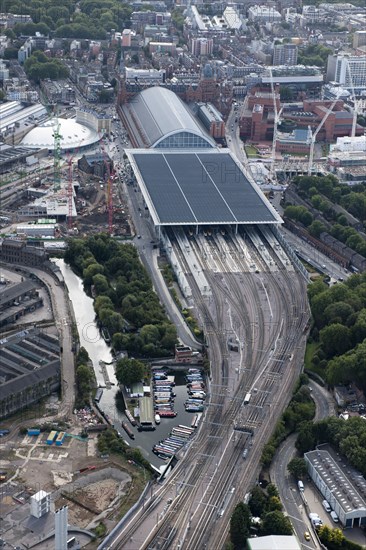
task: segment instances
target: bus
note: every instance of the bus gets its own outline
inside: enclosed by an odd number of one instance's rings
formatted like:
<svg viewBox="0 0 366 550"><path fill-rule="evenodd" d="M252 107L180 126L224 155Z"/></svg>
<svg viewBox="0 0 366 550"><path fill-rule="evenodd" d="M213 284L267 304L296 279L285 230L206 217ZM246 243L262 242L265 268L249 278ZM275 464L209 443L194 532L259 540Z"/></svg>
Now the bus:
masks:
<svg viewBox="0 0 366 550"><path fill-rule="evenodd" d="M244 405L248 404L249 403L251 398L251 394L249 393L247 393L244 398Z"/></svg>

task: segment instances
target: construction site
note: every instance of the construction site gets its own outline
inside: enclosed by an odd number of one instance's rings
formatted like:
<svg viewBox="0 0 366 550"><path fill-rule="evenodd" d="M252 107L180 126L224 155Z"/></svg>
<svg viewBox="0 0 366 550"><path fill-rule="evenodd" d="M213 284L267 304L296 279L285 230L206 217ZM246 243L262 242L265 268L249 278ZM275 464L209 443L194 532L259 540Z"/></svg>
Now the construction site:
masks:
<svg viewBox="0 0 366 550"><path fill-rule="evenodd" d="M55 118L50 120L42 127L36 127L26 136L27 142L25 147L4 147L0 154L0 168L2 172L0 224L3 234L52 240L63 239L69 234L81 234L106 231L117 236L126 237L131 236L131 225L126 200L119 184L122 173L119 169L119 163L112 160L110 153L113 148L110 134L94 132L93 137L85 138L82 125L69 120L66 129L64 123L66 119ZM42 220L42 226L37 228L38 220ZM73 135L64 139L65 132Z"/></svg>

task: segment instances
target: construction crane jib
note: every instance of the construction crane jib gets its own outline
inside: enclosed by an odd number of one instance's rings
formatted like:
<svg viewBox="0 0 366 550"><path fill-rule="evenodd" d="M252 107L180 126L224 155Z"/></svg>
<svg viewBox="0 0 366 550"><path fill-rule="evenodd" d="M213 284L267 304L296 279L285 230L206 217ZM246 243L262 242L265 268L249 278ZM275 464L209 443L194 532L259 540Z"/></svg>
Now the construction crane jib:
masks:
<svg viewBox="0 0 366 550"><path fill-rule="evenodd" d="M308 173L309 177L312 174L314 157L314 153L316 138L318 134L324 125L327 120L329 116L333 111L335 106L338 101L341 92L339 92L337 96L334 100L319 124L314 133L312 133L310 145L309 157L308 168Z"/></svg>

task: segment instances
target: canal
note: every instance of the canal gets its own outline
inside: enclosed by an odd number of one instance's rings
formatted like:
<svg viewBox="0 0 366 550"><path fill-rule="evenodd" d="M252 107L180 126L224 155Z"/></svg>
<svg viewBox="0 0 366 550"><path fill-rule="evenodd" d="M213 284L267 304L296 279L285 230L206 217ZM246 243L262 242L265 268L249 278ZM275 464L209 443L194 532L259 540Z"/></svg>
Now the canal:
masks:
<svg viewBox="0 0 366 550"><path fill-rule="evenodd" d="M156 467L161 467L165 463L152 452L153 445L168 436L172 428L180 424L190 426L195 414L185 412L184 403L187 398L186 380L182 372L176 373L176 385L175 390L176 396L174 406L177 416L171 419L162 418L160 425L156 426L156 430L149 432L138 432L136 427L132 428L136 439L131 440L121 426L122 421L129 423L124 413L115 375L111 350L102 337L96 323L92 298L85 293L82 281L62 259L54 261L61 270L73 308L79 336L80 345L86 349L92 362L98 385L105 386L105 378L100 367L100 361L104 361L108 377L112 385L110 389L104 388L102 397L98 406L109 416L116 429L121 432L122 436L129 445L139 448L145 458Z"/></svg>

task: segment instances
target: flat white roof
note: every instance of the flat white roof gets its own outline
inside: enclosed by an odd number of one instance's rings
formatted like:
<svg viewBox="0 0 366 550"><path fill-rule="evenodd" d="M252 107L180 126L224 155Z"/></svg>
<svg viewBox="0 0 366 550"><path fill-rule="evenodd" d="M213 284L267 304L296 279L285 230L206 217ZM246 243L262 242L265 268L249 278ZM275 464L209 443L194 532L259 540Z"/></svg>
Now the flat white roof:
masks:
<svg viewBox="0 0 366 550"><path fill-rule="evenodd" d="M297 540L294 536L271 535L255 538L251 538L247 540L248 545L251 550L301 550L300 545Z"/></svg>
<svg viewBox="0 0 366 550"><path fill-rule="evenodd" d="M41 490L40 491L33 495L32 498L37 501L40 501L50 495L45 491Z"/></svg>

